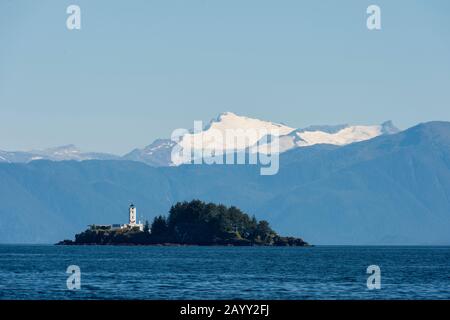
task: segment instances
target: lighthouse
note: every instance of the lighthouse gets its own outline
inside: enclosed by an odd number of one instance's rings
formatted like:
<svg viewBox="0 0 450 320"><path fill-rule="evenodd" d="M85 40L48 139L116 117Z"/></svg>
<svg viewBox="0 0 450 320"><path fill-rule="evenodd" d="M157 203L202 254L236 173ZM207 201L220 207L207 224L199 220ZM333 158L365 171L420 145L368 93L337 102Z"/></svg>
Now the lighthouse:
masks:
<svg viewBox="0 0 450 320"><path fill-rule="evenodd" d="M136 208L132 203L129 208L129 225L131 226L135 226L136 224Z"/></svg>
<svg viewBox="0 0 450 320"><path fill-rule="evenodd" d="M129 222L126 224L121 224L101 225L91 225L91 227L102 227L108 229L114 230L123 229L128 229L133 228L131 229L136 229L136 228L143 232L144 228L144 224L137 220L137 211L135 205L130 203L128 215L129 213Z"/></svg>
<svg viewBox="0 0 450 320"><path fill-rule="evenodd" d="M139 228L140 232L144 230L144 225L139 221L138 223L137 219L137 215L136 208L134 205L135 204L130 204L129 209L129 222L127 225L123 225L123 228L135 228L135 227Z"/></svg>

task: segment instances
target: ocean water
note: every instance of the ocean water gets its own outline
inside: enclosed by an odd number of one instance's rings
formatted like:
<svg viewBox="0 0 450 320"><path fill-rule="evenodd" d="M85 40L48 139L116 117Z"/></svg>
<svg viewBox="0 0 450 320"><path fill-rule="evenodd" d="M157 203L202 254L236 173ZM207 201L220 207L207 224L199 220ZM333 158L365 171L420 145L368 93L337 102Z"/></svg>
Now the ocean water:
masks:
<svg viewBox="0 0 450 320"><path fill-rule="evenodd" d="M92 246L11 245L0 245L0 299L450 299L450 247L359 247L321 246L308 248L236 247L140 247ZM370 265L378 265L381 270L381 290L368 290L366 269ZM68 265L79 265L81 272L81 286L79 290L68 290L66 281L69 276L66 272Z"/></svg>

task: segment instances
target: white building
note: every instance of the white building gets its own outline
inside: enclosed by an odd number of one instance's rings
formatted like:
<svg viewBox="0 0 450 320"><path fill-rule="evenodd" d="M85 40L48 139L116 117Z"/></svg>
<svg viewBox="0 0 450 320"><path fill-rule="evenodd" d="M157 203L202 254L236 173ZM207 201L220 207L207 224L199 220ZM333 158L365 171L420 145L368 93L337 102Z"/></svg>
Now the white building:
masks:
<svg viewBox="0 0 450 320"><path fill-rule="evenodd" d="M142 221L137 222L137 215L136 208L132 203L129 208L129 221L128 225L124 225L124 227L129 227L131 228L138 227L140 231L143 231L144 229L144 225L140 222Z"/></svg>
<svg viewBox="0 0 450 320"><path fill-rule="evenodd" d="M135 228L139 228L140 232L144 230L144 225L140 222L142 221L137 221L137 212L136 208L132 203L129 207L129 222L126 224L114 224L106 226L112 229L118 229Z"/></svg>

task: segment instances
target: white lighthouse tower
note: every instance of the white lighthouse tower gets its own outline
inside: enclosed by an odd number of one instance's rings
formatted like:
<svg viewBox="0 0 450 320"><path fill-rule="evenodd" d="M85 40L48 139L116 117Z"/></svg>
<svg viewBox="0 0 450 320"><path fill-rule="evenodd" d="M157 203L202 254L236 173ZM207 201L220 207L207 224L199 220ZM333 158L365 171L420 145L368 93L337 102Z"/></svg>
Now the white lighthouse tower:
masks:
<svg viewBox="0 0 450 320"><path fill-rule="evenodd" d="M129 221L128 225L124 225L124 227L132 227L130 228L138 227L140 231L143 231L144 227L144 225L139 221L138 223L137 219L137 215L136 206L135 208L134 204L130 204L129 209Z"/></svg>
<svg viewBox="0 0 450 320"><path fill-rule="evenodd" d="M129 225L132 226L136 226L136 208L132 203L129 208Z"/></svg>

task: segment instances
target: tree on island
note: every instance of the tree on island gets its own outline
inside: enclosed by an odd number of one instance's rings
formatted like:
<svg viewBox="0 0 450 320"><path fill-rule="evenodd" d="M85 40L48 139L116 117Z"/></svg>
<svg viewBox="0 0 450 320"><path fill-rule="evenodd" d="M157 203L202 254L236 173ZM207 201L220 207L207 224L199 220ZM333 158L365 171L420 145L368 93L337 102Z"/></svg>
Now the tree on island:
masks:
<svg viewBox="0 0 450 320"><path fill-rule="evenodd" d="M148 220L146 220L144 225L143 232L146 233L150 233L150 226Z"/></svg>
<svg viewBox="0 0 450 320"><path fill-rule="evenodd" d="M65 240L60 244L134 244L138 245L159 244L206 245L247 245L304 246L308 244L301 239L290 237L281 237L272 229L267 221L263 220L258 222L255 216L251 217L234 206L228 207L221 204L208 203L198 200L193 200L189 202L178 202L170 208L167 218L161 215L155 217L150 227L147 221L143 232L138 229L129 228L119 229L91 228L75 236L75 242Z"/></svg>

